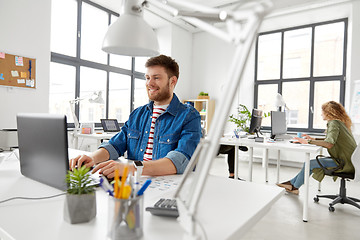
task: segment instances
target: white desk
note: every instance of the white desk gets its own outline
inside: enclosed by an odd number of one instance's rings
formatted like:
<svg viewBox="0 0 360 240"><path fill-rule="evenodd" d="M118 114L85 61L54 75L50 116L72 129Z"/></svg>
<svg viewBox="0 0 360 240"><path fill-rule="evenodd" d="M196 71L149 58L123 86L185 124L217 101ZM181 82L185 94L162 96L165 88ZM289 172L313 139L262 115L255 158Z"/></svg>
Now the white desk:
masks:
<svg viewBox="0 0 360 240"><path fill-rule="evenodd" d="M268 212L274 202L283 195L284 190L276 187L253 183L232 180L213 176L209 177L199 204L197 217L204 227L208 239L238 239ZM44 200L15 200L0 204L0 226L15 239L19 240L32 239L40 240L57 239L77 240L81 239L96 240L106 238L108 201L107 196L102 190L97 189L97 215L95 219L88 223L71 225L63 220L63 209L65 196ZM23 196L34 197L55 195L62 192L61 191L29 179L20 174L18 160L11 158L0 165L0 201L15 196ZM184 232L176 219L154 216L145 210L144 215L144 239L170 239L174 240L183 238ZM171 197L171 192L149 187L145 193L144 206L151 206L161 197ZM181 176L177 175L159 178L168 179L180 178Z"/></svg>
<svg viewBox="0 0 360 240"><path fill-rule="evenodd" d="M308 203L309 181L309 172L310 158L310 154L318 154L322 152L322 147L313 145L301 144L291 144L288 140L273 142L267 142L266 139L263 143L261 142L257 142L253 139L243 138L223 138L220 140L220 144L229 145L234 145L237 149L237 146L247 146L249 149L249 181L252 181L253 150L254 147L262 148L265 149L265 181L268 182L268 153L269 149L273 149L277 150L277 182L279 182L280 158L280 151L285 150L297 152L304 153L305 170L304 174L304 178L305 192L303 206L303 221L306 222L308 221ZM237 179L238 175L238 152L236 148L235 153L235 164L234 178Z"/></svg>
<svg viewBox="0 0 360 240"><path fill-rule="evenodd" d="M78 139L79 137L84 138L94 139L97 140L97 145L99 146L103 140L108 140L110 139L118 133L119 132L109 133L104 133L100 132L102 133L85 134L77 133L73 133L72 135L74 139L74 148L77 149L78 149Z"/></svg>

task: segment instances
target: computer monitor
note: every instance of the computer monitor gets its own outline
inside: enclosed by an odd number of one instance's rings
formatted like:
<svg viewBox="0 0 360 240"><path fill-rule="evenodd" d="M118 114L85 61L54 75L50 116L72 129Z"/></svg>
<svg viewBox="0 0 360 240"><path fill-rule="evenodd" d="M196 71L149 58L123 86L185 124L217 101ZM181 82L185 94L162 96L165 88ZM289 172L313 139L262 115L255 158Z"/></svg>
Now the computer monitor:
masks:
<svg viewBox="0 0 360 240"><path fill-rule="evenodd" d="M259 134L258 134L260 131L262 119L262 110L257 109L253 109L252 112L250 124L249 131L250 134L252 134L256 133L257 137L256 139L255 137L256 142L258 140L263 140L263 138L259 137Z"/></svg>
<svg viewBox="0 0 360 240"><path fill-rule="evenodd" d="M281 135L285 135L287 132L286 116L285 112L275 111L271 111L271 138L274 139L278 136Z"/></svg>

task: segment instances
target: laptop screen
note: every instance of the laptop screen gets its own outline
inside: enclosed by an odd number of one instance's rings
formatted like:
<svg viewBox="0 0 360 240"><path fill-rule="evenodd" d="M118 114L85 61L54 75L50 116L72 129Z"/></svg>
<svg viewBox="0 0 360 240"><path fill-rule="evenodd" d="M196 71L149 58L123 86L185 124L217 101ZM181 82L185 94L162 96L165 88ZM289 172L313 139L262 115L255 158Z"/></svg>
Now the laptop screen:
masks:
<svg viewBox="0 0 360 240"><path fill-rule="evenodd" d="M68 151L67 126L66 117L65 115L46 114L18 114L17 119L18 137L20 161L20 169L22 174L27 177L40 182L51 186L61 190L67 190L67 185L64 179L69 168Z"/></svg>
<svg viewBox="0 0 360 240"><path fill-rule="evenodd" d="M118 132L120 131L120 127L118 123L117 119L101 119L101 122L104 132Z"/></svg>

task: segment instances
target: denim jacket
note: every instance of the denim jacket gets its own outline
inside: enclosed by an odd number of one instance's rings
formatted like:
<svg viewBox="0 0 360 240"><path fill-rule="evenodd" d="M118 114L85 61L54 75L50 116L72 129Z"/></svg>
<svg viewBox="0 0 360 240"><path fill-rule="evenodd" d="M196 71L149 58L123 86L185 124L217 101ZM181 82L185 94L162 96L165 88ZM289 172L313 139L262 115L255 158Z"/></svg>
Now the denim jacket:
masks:
<svg viewBox="0 0 360 240"><path fill-rule="evenodd" d="M156 119L153 146L153 160L159 159L165 157L170 159L176 167L178 173L183 173L196 147L200 140L201 134L201 117L197 110L191 106L181 103L174 93L172 100L166 110ZM119 133L110 139L108 143L103 143L100 147L107 149L110 155L110 159L115 159L127 152L128 159L142 161L146 148L148 140L152 117L153 100L150 103L136 109L132 112Z"/></svg>

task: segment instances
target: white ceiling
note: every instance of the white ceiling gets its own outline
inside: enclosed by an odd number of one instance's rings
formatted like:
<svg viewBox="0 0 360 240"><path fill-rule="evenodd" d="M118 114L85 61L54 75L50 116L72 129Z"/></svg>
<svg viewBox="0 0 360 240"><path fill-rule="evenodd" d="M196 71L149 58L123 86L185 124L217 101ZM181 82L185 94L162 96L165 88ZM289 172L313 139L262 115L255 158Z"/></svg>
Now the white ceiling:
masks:
<svg viewBox="0 0 360 240"><path fill-rule="evenodd" d="M275 9L281 9L295 6L305 4L303 3L317 2L319 2L315 0L273 0L274 8ZM249 2L249 0L189 0L192 2L197 3L208 6L215 7L219 7L230 4L234 3L245 2ZM107 8L116 12L119 12L122 0L91 0L91 1L96 3Z"/></svg>
<svg viewBox="0 0 360 240"><path fill-rule="evenodd" d="M112 10L116 12L118 12L120 8L122 0L91 0L91 1L96 3L107 8ZM216 7L219 6L226 4L236 2L240 2L245 0L235 1L237 0L189 0L189 1L201 4L208 6ZM288 0L283 0L281 1L285 2ZM300 3L300 0L296 0L299 1Z"/></svg>
<svg viewBox="0 0 360 240"><path fill-rule="evenodd" d="M327 3L332 2L341 1L343 0L272 0L273 4L274 4L272 12L285 11L291 9L295 7L303 7L308 6L311 4ZM159 28L168 25L170 21L190 31L197 31L190 26L183 25L181 21L175 21L171 18L161 17L148 11L144 11L144 18L154 29ZM212 7L223 8L228 8L236 4L243 2L251 2L251 0L187 0L189 1ZM115 12L119 13L120 8L121 6L122 0L90 0L96 3Z"/></svg>

